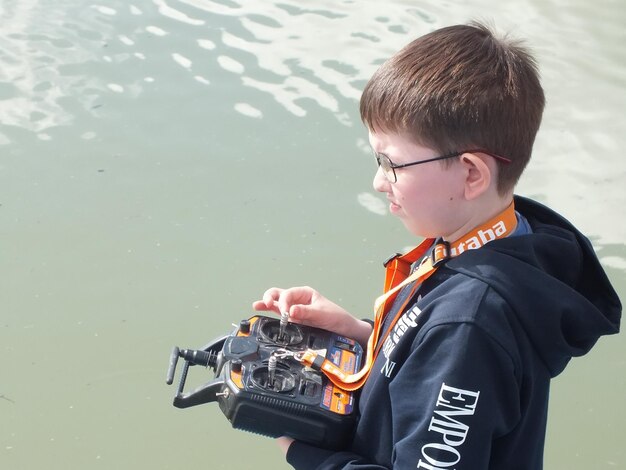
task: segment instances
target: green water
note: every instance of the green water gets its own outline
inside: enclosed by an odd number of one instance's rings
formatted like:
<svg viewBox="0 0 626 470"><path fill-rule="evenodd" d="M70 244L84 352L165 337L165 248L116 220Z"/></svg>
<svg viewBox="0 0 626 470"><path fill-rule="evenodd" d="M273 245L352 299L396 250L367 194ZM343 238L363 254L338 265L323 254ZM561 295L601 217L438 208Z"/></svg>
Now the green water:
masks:
<svg viewBox="0 0 626 470"><path fill-rule="evenodd" d="M0 5L0 356L0 469L288 469L272 440L233 430L214 404L180 411L170 405L174 389L164 384L171 346L197 347L232 328L230 324L250 315L250 305L269 285L310 284L355 313L367 316L382 283L381 259L413 242L370 185L375 169L357 111L360 90L379 62L413 38L438 27L475 18L490 19L501 29L528 39L539 60L548 102L534 157L518 190L559 210L590 236L622 299L626 291L624 112L626 108L626 4L615 1L451 1L443 2L166 0L94 3L77 0L1 0ZM626 344L621 336L603 338L589 356L576 360L553 384L545 468L569 470L626 468L625 442Z"/></svg>

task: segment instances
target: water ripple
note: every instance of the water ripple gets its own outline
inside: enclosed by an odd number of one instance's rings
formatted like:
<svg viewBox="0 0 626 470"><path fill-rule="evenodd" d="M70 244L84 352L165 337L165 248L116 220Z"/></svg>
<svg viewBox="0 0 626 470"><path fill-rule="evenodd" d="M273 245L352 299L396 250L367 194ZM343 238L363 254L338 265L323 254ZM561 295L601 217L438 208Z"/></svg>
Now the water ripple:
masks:
<svg viewBox="0 0 626 470"><path fill-rule="evenodd" d="M410 12L412 20L406 23L407 12L396 6L391 8L388 16L374 18L349 3L345 4L327 3L328 8L305 8L298 2L282 1L278 2L227 4L206 0L180 0L180 3L204 12L207 18L212 15L222 15L236 19L239 28L223 28L221 34L221 44L255 56L259 68L248 70L242 80L245 85L255 87L260 91L269 93L291 113L297 116L306 116L306 108L294 103L297 99L309 99L337 115L340 122L351 125L338 100L349 99L347 106L353 106L360 95L361 86L381 59L380 50L373 50L369 45L385 36L390 52L401 45L409 31L415 32L423 20ZM221 63L222 69L233 70ZM390 40L389 31L396 33ZM329 36L323 31L334 31ZM352 54L355 49L359 49L359 54ZM363 35L363 29L371 32ZM284 77L278 80L273 75ZM239 67L237 73L243 73Z"/></svg>
<svg viewBox="0 0 626 470"><path fill-rule="evenodd" d="M357 199L360 205L370 212L371 212L377 215L386 215L388 212L387 208L384 202L374 195L368 192L365 192L358 194Z"/></svg>
<svg viewBox="0 0 626 470"><path fill-rule="evenodd" d="M163 0L153 0L158 7L158 12L162 15L180 22L188 24L195 26L200 26L205 24L206 21L190 17L184 13L171 7Z"/></svg>
<svg viewBox="0 0 626 470"><path fill-rule="evenodd" d="M4 124L40 132L45 129L70 123L76 118L76 110L64 105L64 99L69 96L80 102L84 111L91 113L107 93L124 94L134 98L142 93L146 85L173 71L168 68L167 60L186 70L195 69L188 79L203 85L219 82L219 70L240 76L241 84L273 97L287 112L299 117L308 115L304 102L311 102L335 115L338 121L348 126L353 124L351 116L362 85L386 51L390 52L401 45L406 31L398 31L390 36L388 32L408 16L401 6L391 6L384 22L366 12L374 6L357 7L348 3L321 2L311 9L295 1L265 2L261 3L207 0L153 0L152 4L144 3L140 7L123 3L93 4L87 9L67 2L66 8L58 8L44 14L37 2L32 0L15 4L2 11L3 29L0 56L0 118ZM383 37L387 40L384 45L373 50L369 45ZM415 18L407 27L415 32L419 23ZM202 56L194 52L193 45L211 55ZM38 34L32 34L36 21ZM249 66L251 55L255 66Z"/></svg>

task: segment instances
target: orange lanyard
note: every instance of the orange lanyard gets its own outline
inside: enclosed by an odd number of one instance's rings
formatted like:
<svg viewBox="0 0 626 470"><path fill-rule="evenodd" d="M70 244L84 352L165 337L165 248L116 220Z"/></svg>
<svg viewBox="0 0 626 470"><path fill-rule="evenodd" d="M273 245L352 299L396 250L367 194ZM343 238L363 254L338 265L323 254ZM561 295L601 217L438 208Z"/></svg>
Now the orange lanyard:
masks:
<svg viewBox="0 0 626 470"><path fill-rule="evenodd" d="M316 351L309 349L303 352L298 358L305 365L320 370L338 387L350 391L359 389L365 382L377 357L384 340L404 312L406 305L423 282L431 276L442 263L468 250L477 249L493 240L503 238L513 233L517 225L517 221L513 201L505 210L479 227L471 231L453 243L428 239L404 255L397 255L385 263L386 270L384 294L377 298L374 305L375 319L373 329L368 341L366 361L362 369L355 374L346 374L337 366ZM381 333L384 321L400 289L412 283L411 291L382 338ZM411 274L411 265L422 258L422 261L417 269ZM425 256L432 247L430 256Z"/></svg>

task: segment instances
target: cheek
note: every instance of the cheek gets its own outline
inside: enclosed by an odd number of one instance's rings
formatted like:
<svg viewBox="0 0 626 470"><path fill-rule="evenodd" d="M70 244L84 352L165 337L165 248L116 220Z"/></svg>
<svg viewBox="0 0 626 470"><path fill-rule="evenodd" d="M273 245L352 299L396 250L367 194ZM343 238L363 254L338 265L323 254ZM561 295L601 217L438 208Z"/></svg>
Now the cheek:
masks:
<svg viewBox="0 0 626 470"><path fill-rule="evenodd" d="M426 177L419 181L414 180L409 184L398 187L397 199L404 209L406 215L417 223L437 226L442 225L447 226L463 196L462 184L460 186L458 177L450 172L442 172L436 176Z"/></svg>
<svg viewBox="0 0 626 470"><path fill-rule="evenodd" d="M437 193L442 201L449 203L458 201L462 199L464 194L464 188L462 172L456 171L456 167L454 167L442 172L440 176L437 180L436 189Z"/></svg>
<svg viewBox="0 0 626 470"><path fill-rule="evenodd" d="M458 191L455 178L449 176L443 177L439 175L436 177L426 177L419 180L407 181L407 184L398 187L397 195L399 200L407 202L422 203L426 202L433 205L440 205L453 202L459 198L462 193Z"/></svg>

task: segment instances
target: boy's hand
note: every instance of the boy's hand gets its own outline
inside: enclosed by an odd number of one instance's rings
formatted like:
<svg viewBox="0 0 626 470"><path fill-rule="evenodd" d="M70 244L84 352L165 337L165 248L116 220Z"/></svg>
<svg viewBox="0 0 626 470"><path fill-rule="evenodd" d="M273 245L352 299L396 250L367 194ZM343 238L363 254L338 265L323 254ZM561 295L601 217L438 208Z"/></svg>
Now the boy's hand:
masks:
<svg viewBox="0 0 626 470"><path fill-rule="evenodd" d="M292 438L283 436L276 439L276 441L279 447L285 456L286 456L287 453L290 446L294 441Z"/></svg>
<svg viewBox="0 0 626 470"><path fill-rule="evenodd" d="M331 331L354 339L366 346L372 327L367 323L356 318L344 309L326 298L311 287L304 286L286 289L278 288L270 288L263 294L263 299L253 303L252 308L257 311L272 311L278 314L288 311L291 321Z"/></svg>

